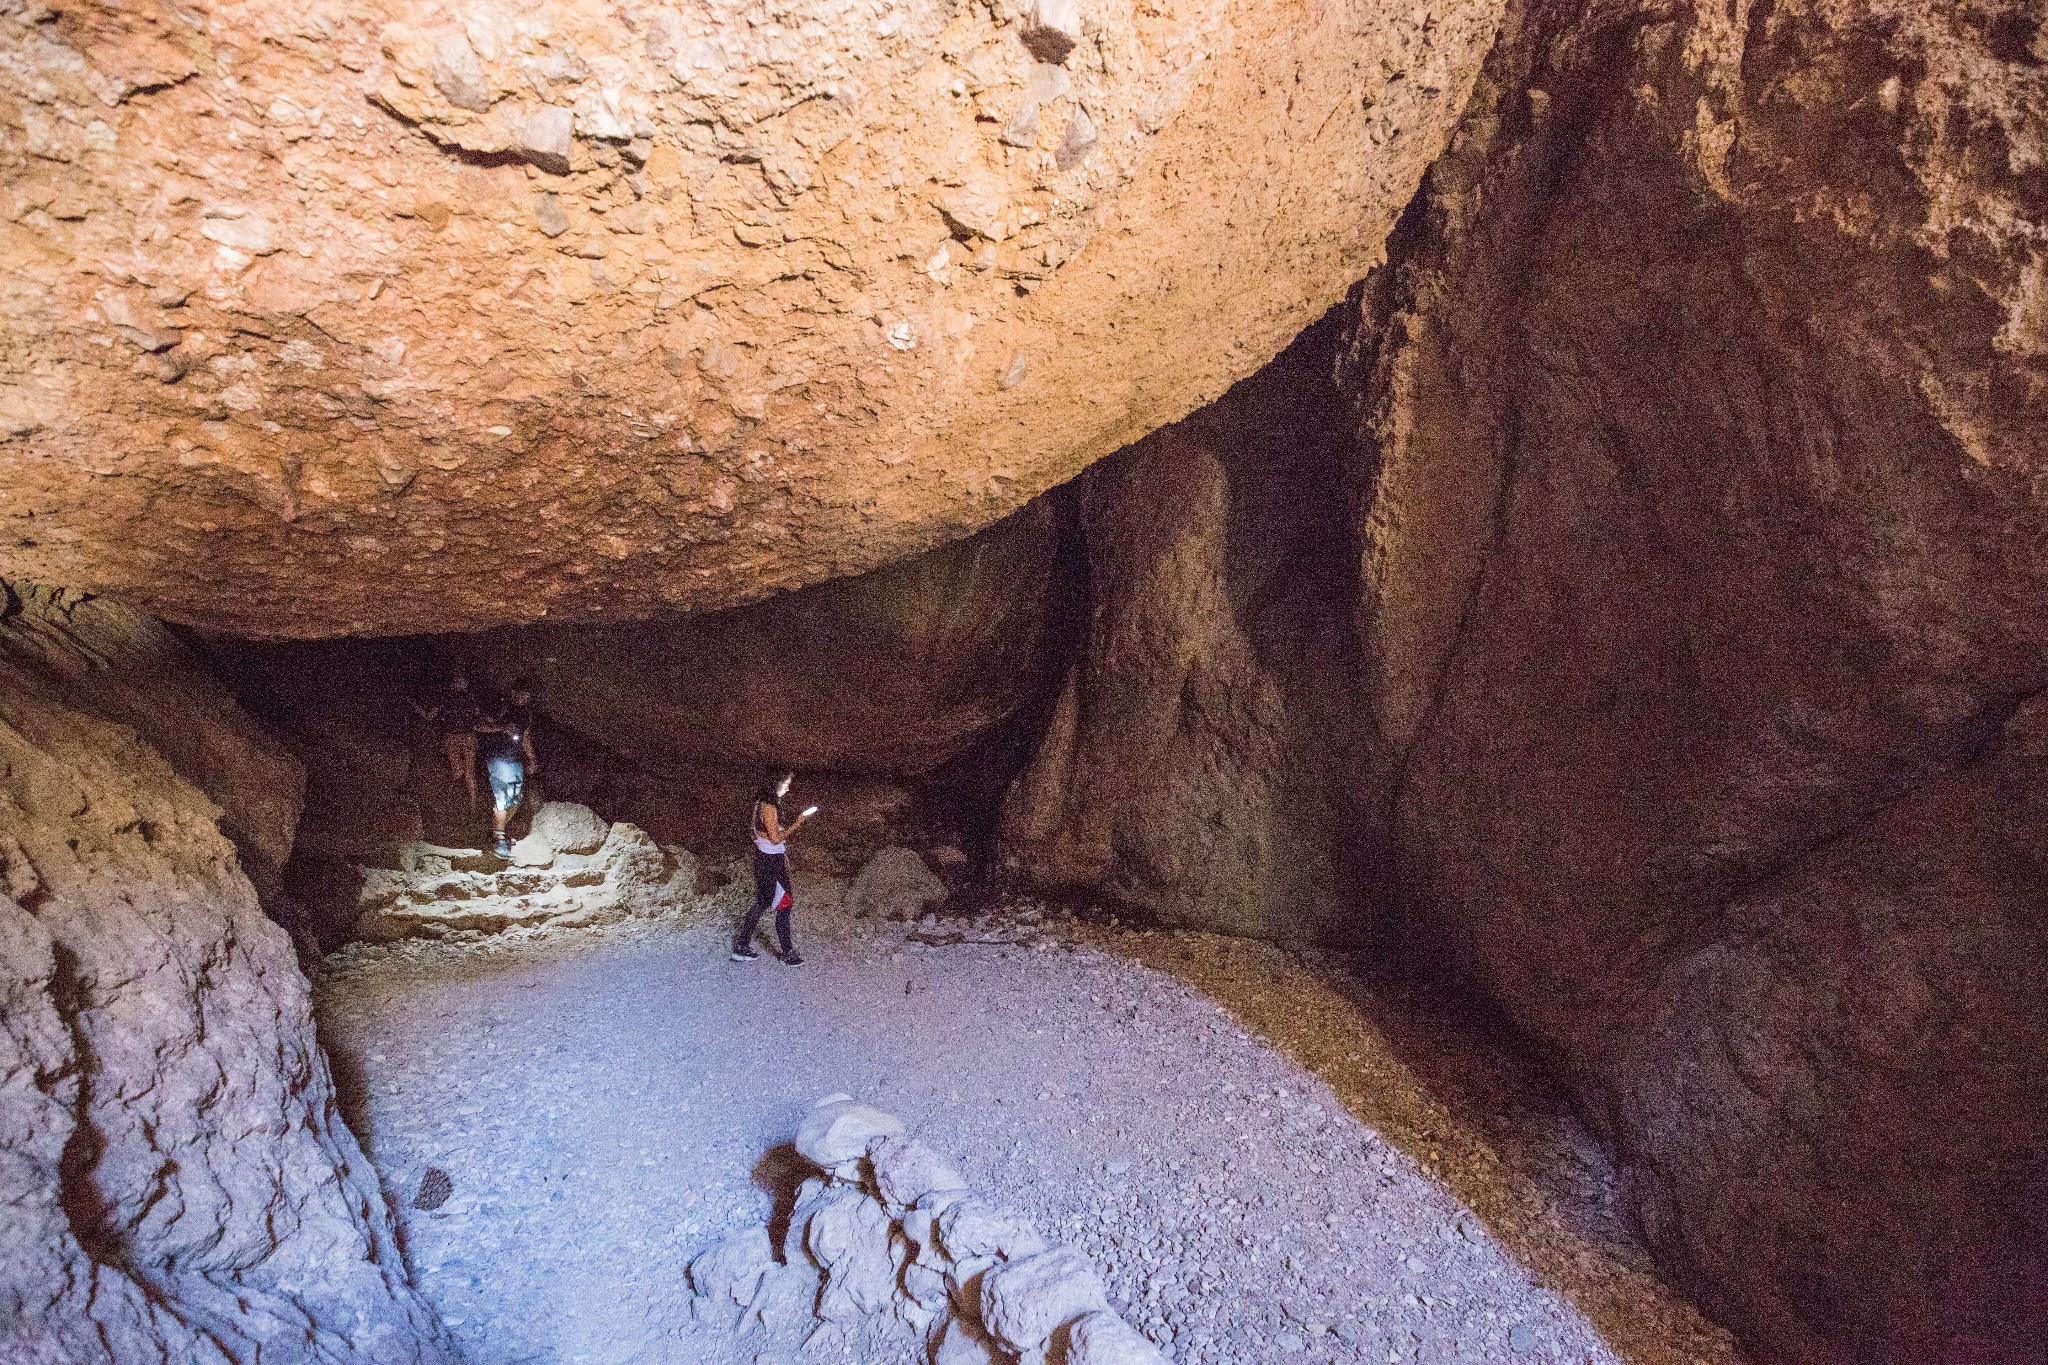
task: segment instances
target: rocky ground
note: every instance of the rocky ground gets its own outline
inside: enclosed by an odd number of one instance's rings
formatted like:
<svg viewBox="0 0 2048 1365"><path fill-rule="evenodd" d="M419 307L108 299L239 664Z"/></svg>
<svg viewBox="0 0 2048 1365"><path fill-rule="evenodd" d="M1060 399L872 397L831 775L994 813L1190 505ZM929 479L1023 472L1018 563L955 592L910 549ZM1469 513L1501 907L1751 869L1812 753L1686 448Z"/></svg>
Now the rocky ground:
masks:
<svg viewBox="0 0 2048 1365"><path fill-rule="evenodd" d="M335 955L317 992L321 1027L348 1115L382 1173L418 1283L476 1362L711 1362L796 1359L797 1340L732 1334L693 1322L684 1265L724 1235L768 1221L781 1173L769 1155L819 1096L846 1091L900 1115L984 1194L1095 1261L1117 1309L1179 1360L1739 1362L1726 1338L1660 1288L1603 1213L1610 1191L1595 1149L1553 1103L1441 1011L1374 992L1327 964L1301 964L1262 944L1059 922L1016 943L918 941L918 929L837 915L831 884L813 884L802 968L725 960L725 895L693 917L463 944L414 942ZM414 1206L429 1167L449 1173L453 1193L431 1211ZM852 1347L828 1333L802 1359L852 1358Z"/></svg>

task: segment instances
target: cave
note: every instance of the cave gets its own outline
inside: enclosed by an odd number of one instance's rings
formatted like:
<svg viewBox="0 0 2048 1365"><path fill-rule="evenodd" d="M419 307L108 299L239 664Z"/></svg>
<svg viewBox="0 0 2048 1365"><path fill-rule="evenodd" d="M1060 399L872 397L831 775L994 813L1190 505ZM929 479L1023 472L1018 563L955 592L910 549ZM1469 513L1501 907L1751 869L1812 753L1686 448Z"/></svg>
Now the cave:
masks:
<svg viewBox="0 0 2048 1365"><path fill-rule="evenodd" d="M2048 38L2030 0L1480 0L1404 5L1049 0L288 6L41 0L0 13L0 356L0 1357L39 1364L857 1361L941 1365L1476 1361L2035 1365L2048 1348Z"/></svg>

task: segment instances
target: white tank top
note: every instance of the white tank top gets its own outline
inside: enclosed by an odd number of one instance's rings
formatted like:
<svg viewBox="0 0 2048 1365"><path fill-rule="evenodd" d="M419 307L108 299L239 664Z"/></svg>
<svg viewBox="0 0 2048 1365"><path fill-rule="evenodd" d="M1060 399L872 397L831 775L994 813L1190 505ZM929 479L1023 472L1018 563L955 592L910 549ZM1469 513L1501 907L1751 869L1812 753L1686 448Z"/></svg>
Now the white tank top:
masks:
<svg viewBox="0 0 2048 1365"><path fill-rule="evenodd" d="M786 853L786 843L770 841L763 831L759 814L759 807L767 802L757 802L754 808L753 821L753 839L756 849L763 854L779 855Z"/></svg>

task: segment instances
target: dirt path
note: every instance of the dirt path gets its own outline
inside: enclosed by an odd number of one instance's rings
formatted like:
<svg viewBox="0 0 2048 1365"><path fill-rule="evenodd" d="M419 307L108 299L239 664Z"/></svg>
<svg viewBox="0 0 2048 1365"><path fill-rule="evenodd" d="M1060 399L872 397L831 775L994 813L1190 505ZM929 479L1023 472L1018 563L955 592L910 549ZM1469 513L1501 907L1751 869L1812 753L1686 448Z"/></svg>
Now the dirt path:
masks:
<svg viewBox="0 0 2048 1365"><path fill-rule="evenodd" d="M1603 1215L1605 1173L1583 1135L1468 1038L1434 1057L1465 1078L1439 1098L1409 1063L1418 1015L1262 946L1203 937L1066 930L1034 948L906 946L898 929L833 920L810 925L806 966L725 961L720 927L681 924L464 948L434 945L350 951L318 987L320 1026L352 1121L398 1200L409 1257L421 1285L477 1363L780 1361L783 1352L691 1324L682 1266L724 1231L766 1221L770 1199L751 1174L818 1096L844 1090L899 1114L986 1194L1095 1258L1125 1313L1181 1362L1342 1361L1738 1362L1727 1342L1642 1272ZM408 1204L427 1164L453 1175L454 1197L430 1213Z"/></svg>

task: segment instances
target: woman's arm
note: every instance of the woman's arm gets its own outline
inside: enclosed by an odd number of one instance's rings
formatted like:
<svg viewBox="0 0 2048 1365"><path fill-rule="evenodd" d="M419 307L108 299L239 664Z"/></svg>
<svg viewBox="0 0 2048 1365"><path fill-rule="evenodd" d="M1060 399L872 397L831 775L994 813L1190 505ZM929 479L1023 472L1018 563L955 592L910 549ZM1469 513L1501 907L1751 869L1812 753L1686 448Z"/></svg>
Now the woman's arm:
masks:
<svg viewBox="0 0 2048 1365"><path fill-rule="evenodd" d="M765 813L762 823L768 840L773 843L783 843L804 824L809 816L801 814L786 828L781 825L778 808L772 803L764 801L757 803Z"/></svg>

